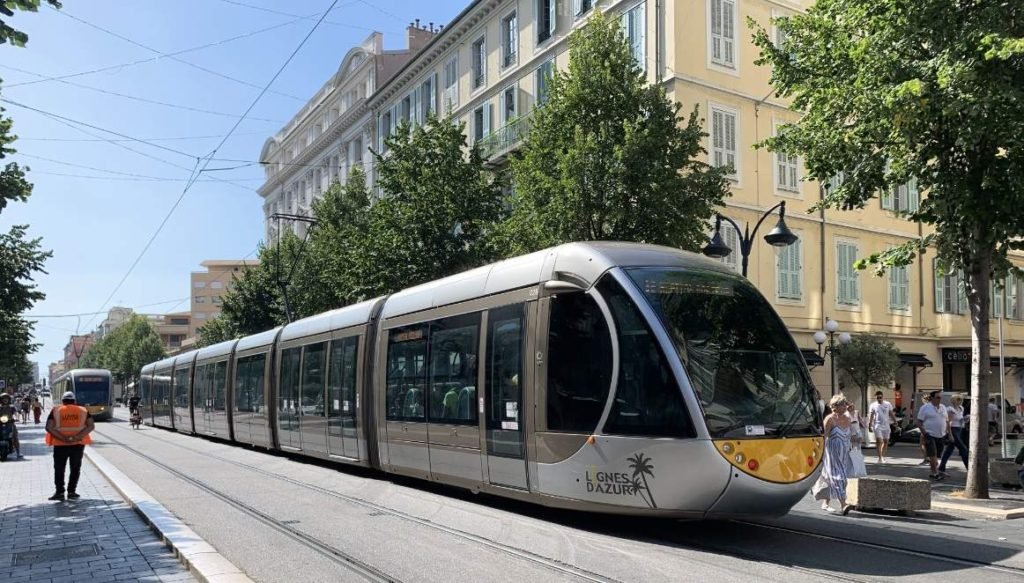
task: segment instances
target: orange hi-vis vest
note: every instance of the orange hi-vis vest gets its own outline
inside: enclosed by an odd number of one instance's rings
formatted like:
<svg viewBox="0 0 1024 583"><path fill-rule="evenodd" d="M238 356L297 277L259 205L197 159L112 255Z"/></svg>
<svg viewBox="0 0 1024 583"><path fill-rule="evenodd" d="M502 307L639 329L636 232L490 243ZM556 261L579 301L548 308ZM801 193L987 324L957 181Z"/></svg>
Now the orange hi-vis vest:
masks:
<svg viewBox="0 0 1024 583"><path fill-rule="evenodd" d="M76 435L85 429L88 412L86 408L78 405L60 405L53 410L52 414L55 421L55 428L58 433L69 437ZM50 446L64 446L84 444L92 444L91 436L87 434L79 441L72 443L54 440L53 436L48 431L45 436L45 443Z"/></svg>

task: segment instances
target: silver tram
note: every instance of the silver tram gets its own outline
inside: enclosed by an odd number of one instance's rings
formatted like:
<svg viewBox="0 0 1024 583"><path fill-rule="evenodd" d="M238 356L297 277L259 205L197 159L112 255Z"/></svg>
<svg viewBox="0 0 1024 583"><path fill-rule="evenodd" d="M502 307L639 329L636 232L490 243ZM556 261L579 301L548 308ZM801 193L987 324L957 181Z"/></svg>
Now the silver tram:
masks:
<svg viewBox="0 0 1024 583"><path fill-rule="evenodd" d="M753 286L717 262L675 249L626 243L572 243L501 262L295 322L284 327L172 357L143 367L140 381L143 411L147 424L345 463L554 506L601 512L711 518L784 514L805 494L817 475L823 449L821 421L804 359L779 317Z"/></svg>

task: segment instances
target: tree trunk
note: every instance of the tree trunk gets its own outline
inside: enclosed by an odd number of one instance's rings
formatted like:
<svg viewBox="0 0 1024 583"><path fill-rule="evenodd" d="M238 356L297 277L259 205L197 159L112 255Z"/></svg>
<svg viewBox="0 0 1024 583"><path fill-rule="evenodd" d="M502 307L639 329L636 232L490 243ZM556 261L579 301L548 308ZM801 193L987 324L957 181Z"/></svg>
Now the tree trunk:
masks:
<svg viewBox="0 0 1024 583"><path fill-rule="evenodd" d="M991 372L990 345L990 288L992 261L992 253L986 250L976 255L967 277L969 285L967 290L972 328L971 405L969 456L969 465L964 495L968 498L989 498L988 403L988 383Z"/></svg>

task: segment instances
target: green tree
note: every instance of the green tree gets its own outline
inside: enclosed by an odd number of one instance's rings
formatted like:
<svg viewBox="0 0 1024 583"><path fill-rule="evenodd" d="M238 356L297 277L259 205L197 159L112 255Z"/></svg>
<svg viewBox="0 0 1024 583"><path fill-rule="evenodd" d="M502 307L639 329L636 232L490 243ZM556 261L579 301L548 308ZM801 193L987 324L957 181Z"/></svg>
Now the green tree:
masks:
<svg viewBox="0 0 1024 583"><path fill-rule="evenodd" d="M225 320L221 326L239 336L249 335L271 329L285 322L285 315L278 280L279 263L277 245L261 246L258 255L259 265L245 267L240 275L233 275L233 284L229 290L222 298L222 307L220 319ZM282 238L282 244L286 249L297 248L299 243L294 235L286 231ZM280 271L287 274L290 264L286 261L280 262Z"/></svg>
<svg viewBox="0 0 1024 583"><path fill-rule="evenodd" d="M13 18L15 9L19 10L36 12L41 3L41 0L0 0L0 15ZM9 42L15 46L24 47L28 40L28 35L21 31L15 29L6 23L5 19L0 18L0 45ZM62 6L59 0L46 0L47 4L59 10Z"/></svg>
<svg viewBox="0 0 1024 583"><path fill-rule="evenodd" d="M387 141L387 153L375 153L378 183L384 194L368 211L366 233L359 238L350 282L358 287L351 292L357 297L372 297L453 274L486 263L492 256L484 236L499 218L503 202L501 184L497 176L487 169L477 145L467 146L464 124L457 124L450 119L431 116L424 125L413 128L404 123Z"/></svg>
<svg viewBox="0 0 1024 583"><path fill-rule="evenodd" d="M990 281L1009 271L1008 250L1024 248L1024 137L1024 3L926 0L819 0L804 13L775 20L785 40L778 48L766 29L756 26L755 41L761 51L759 63L772 66L772 82L778 94L792 99L792 108L803 113L803 118L764 143L769 149L803 156L811 178L824 181L841 174L821 206L848 209L861 208L880 192L914 180L928 196L907 218L927 225L933 232L919 239L857 262L859 269L874 264L876 271L917 260L927 247L935 249L942 270L963 270L972 326L972 407L970 468L965 494L973 498L988 497L987 425L984 416L990 370Z"/></svg>
<svg viewBox="0 0 1024 583"><path fill-rule="evenodd" d="M351 171L345 184L334 183L323 196L312 203L312 210L317 222L310 232L309 245L298 277L310 284L305 286L299 298L300 307L306 314L315 314L367 299L371 293L360 275L366 271L362 266L368 263L362 255L372 249L372 237L369 236L371 199L365 175L358 165Z"/></svg>
<svg viewBox="0 0 1024 583"><path fill-rule="evenodd" d="M686 119L679 115L682 106L669 100L661 84L648 84L645 74L632 57L618 21L595 12L585 27L571 34L569 41L570 56L568 71L554 73L546 102L530 115L530 130L520 154L511 163L515 191L512 214L496 235L498 248L515 255L574 240L624 240L696 249L706 240L707 223L728 193L724 168L714 168L702 161L704 133L696 106Z"/></svg>
<svg viewBox="0 0 1024 583"><path fill-rule="evenodd" d="M199 336L197 346L199 348L242 337L235 330L232 324L226 317L220 316L207 321L206 324L198 329Z"/></svg>
<svg viewBox="0 0 1024 583"><path fill-rule="evenodd" d="M145 317L135 314L130 318L90 347L81 357L79 366L83 368L100 368L110 370L115 381L125 387L138 380L140 371L143 366L164 357L164 351L159 336Z"/></svg>
<svg viewBox="0 0 1024 583"><path fill-rule="evenodd" d="M893 381L900 366L899 351L895 344L887 335L866 333L853 336L850 343L837 350L837 368L846 372L849 378L857 385L861 392L861 413L867 412L867 396L871 386L888 386Z"/></svg>

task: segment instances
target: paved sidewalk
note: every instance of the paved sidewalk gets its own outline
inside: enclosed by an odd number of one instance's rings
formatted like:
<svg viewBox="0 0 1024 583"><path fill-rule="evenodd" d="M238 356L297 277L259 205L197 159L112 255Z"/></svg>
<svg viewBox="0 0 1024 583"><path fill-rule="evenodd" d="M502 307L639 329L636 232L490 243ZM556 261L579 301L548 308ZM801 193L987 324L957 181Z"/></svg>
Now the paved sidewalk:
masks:
<svg viewBox="0 0 1024 583"><path fill-rule="evenodd" d="M83 463L78 491L82 498L76 501L54 502L46 500L54 491L51 449L43 444L43 424L35 425L17 425L25 460L14 460L13 456L0 465L0 566L0 581L7 583L83 583L119 581L170 582L197 581L174 555L87 459Z"/></svg>

